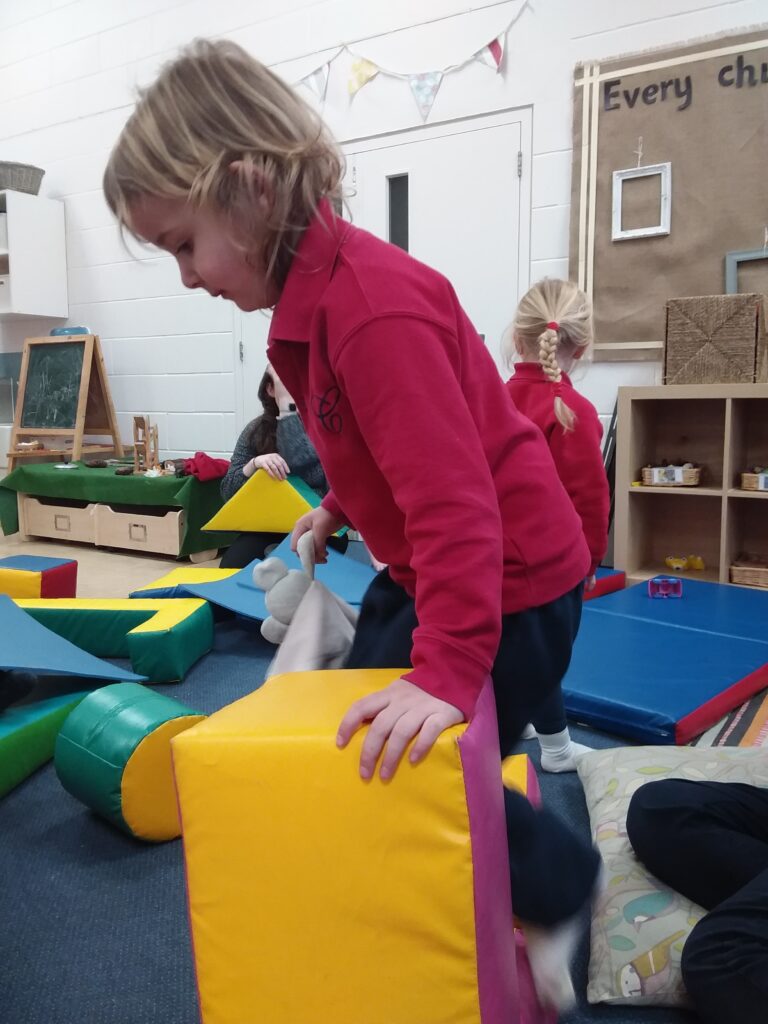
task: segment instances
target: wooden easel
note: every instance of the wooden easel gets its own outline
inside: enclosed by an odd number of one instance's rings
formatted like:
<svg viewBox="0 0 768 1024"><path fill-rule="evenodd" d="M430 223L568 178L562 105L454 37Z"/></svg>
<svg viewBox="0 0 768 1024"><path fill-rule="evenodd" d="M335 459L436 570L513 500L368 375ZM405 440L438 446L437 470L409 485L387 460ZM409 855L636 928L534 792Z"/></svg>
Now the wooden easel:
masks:
<svg viewBox="0 0 768 1024"><path fill-rule="evenodd" d="M68 455L74 462L95 453L113 453L120 458L124 454L98 336L92 335L69 335L25 339L18 393L7 468L12 470L18 460ZM50 446L19 450L18 443L31 440L50 441ZM86 442L86 437L111 437L112 443ZM71 447L65 444L70 439Z"/></svg>

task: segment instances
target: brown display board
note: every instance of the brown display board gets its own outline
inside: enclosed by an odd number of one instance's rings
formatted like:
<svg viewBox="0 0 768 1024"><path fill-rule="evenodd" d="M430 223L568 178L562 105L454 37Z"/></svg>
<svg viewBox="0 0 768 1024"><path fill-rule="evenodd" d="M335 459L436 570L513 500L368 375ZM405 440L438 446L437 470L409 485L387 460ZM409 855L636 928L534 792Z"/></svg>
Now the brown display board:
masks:
<svg viewBox="0 0 768 1024"><path fill-rule="evenodd" d="M594 298L597 359L660 359L662 353L667 299L679 296L721 294L725 289L725 255L729 252L761 249L768 237L768 28L682 47L578 66L575 74L574 139L569 273ZM671 173L670 233L613 241L613 172L669 162ZM660 178L634 178L624 183L621 225L623 231L660 223ZM739 279L739 291L768 292L768 260L743 265Z"/></svg>

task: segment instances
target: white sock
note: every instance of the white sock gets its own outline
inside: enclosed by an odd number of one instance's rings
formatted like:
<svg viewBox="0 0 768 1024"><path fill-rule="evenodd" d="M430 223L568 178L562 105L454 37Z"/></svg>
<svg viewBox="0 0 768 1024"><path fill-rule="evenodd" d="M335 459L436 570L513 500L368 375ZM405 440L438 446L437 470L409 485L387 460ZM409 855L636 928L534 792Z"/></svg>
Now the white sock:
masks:
<svg viewBox="0 0 768 1024"><path fill-rule="evenodd" d="M537 734L541 749L541 767L543 771L555 773L576 771L576 756L592 749L574 742L571 738L567 727L562 731L555 734Z"/></svg>
<svg viewBox="0 0 768 1024"><path fill-rule="evenodd" d="M581 917L582 911L578 911L575 915L556 925L548 928L538 925L521 922L526 939L526 947L531 973L539 1000L543 1007L563 1011L574 1005L576 1001L575 993L570 971L570 966L578 944L582 929ZM601 864L589 901L590 907L606 886L605 868Z"/></svg>
<svg viewBox="0 0 768 1024"><path fill-rule="evenodd" d="M528 959L535 988L542 1007L561 1012L573 1006L576 1000L570 969L570 964L576 950L580 934L579 915L551 928L523 923Z"/></svg>
<svg viewBox="0 0 768 1024"><path fill-rule="evenodd" d="M528 740L535 739L537 735L536 731L533 725L530 723L525 726L520 738L524 740Z"/></svg>

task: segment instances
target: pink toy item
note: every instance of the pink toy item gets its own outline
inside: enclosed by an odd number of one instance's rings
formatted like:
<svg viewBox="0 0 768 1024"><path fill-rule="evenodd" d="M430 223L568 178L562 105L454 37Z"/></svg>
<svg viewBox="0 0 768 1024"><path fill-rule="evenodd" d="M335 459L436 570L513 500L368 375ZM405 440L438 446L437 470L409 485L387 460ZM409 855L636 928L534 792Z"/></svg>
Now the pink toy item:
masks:
<svg viewBox="0 0 768 1024"><path fill-rule="evenodd" d="M681 598L683 589L682 580L676 577L656 576L648 581L648 593L649 597L657 599L674 598Z"/></svg>

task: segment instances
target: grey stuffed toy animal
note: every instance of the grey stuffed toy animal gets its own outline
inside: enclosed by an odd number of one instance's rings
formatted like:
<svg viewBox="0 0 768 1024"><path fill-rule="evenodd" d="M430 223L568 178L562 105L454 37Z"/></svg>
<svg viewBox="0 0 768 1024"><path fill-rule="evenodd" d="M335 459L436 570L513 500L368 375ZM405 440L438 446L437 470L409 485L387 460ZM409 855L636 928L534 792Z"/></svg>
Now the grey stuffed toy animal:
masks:
<svg viewBox="0 0 768 1024"><path fill-rule="evenodd" d="M265 602L270 615L262 623L261 632L265 639L280 646L266 677L286 672L308 671L343 667L351 647L358 615L356 611L315 578L314 541L309 531L299 539L297 550L303 570L288 570L281 559L272 557L258 564L253 571L254 584L265 591Z"/></svg>

